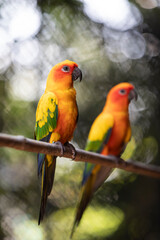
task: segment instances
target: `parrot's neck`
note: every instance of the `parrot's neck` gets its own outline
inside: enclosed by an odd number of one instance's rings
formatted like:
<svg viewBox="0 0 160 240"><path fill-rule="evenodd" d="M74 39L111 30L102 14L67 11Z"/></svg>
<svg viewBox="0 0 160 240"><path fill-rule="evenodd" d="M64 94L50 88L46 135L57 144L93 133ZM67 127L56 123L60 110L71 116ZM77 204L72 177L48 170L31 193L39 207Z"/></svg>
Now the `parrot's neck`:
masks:
<svg viewBox="0 0 160 240"><path fill-rule="evenodd" d="M49 73L46 84L46 90L50 91L51 92L60 91L58 90L63 90L63 91L67 90L71 88L73 88L73 82L71 78L71 76L64 76L64 77L56 75L57 76L54 76L52 75L56 73Z"/></svg>
<svg viewBox="0 0 160 240"><path fill-rule="evenodd" d="M65 90L57 89L56 89L53 91L51 91L45 90L45 93L50 92L54 93L57 97L59 102L59 100L67 101L65 102L67 103L69 101L74 99L75 101L76 97L76 91L73 87Z"/></svg>
<svg viewBox="0 0 160 240"><path fill-rule="evenodd" d="M114 103L110 104L106 103L103 109L103 112L109 113L113 113L113 112L117 113L121 113L128 114L128 106L127 105L115 104Z"/></svg>
<svg viewBox="0 0 160 240"><path fill-rule="evenodd" d="M45 89L45 93L50 92L54 93L54 94L58 93L59 94L63 94L61 93L67 94L72 93L73 95L73 92L76 96L76 91L74 87L69 87L71 88L62 89L60 88L56 88L49 90L47 88Z"/></svg>

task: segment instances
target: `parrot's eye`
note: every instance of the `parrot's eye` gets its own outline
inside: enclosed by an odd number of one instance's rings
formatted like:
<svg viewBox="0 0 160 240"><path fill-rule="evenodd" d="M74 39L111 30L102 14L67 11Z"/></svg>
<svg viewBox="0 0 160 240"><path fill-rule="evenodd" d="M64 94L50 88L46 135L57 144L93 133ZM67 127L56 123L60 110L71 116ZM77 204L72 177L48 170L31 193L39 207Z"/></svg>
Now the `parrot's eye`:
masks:
<svg viewBox="0 0 160 240"><path fill-rule="evenodd" d="M63 72L69 72L70 70L71 69L67 66L63 66L62 69Z"/></svg>
<svg viewBox="0 0 160 240"><path fill-rule="evenodd" d="M120 89L119 92L121 95L125 95L126 94L126 90L124 89Z"/></svg>

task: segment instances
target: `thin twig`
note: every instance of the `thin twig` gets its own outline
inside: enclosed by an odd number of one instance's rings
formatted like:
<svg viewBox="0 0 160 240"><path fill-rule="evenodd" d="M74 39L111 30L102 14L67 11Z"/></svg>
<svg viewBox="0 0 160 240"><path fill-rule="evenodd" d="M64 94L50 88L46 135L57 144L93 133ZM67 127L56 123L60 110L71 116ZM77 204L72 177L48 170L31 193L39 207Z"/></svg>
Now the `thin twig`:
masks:
<svg viewBox="0 0 160 240"><path fill-rule="evenodd" d="M100 154L95 153L86 151L80 149L76 149L76 154L75 161L88 162L96 164L99 164L113 168L119 168L130 172L156 178L160 178L160 167L151 165L147 165L143 163L129 160L130 161L124 161L120 158L119 158L112 156L104 156ZM7 134L0 134L0 147L7 147L25 151L39 153L43 153L57 156L61 156L61 147L55 144L51 144L26 138L22 136L15 136ZM70 158L72 158L72 153L71 149L67 146L64 146L64 153L63 157Z"/></svg>

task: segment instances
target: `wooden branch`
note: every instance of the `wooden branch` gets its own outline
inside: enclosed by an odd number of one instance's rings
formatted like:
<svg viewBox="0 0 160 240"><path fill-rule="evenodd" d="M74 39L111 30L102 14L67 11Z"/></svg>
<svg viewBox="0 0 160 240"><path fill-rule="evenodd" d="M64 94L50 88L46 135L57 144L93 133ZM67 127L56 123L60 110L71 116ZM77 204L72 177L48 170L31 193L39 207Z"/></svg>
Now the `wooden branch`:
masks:
<svg viewBox="0 0 160 240"><path fill-rule="evenodd" d="M119 168L130 172L156 178L160 178L160 167L151 165L147 165L143 163L139 162L132 162L131 160L125 161L124 161L120 158L119 158L112 156L104 156L100 154L95 153L82 150L78 149L76 149L76 156L75 161L88 162L95 164L99 164L113 168ZM5 134L0 134L0 147L7 147L25 151L39 153L43 153L57 156L61 156L61 147L55 144L51 144L26 138L22 136L16 136ZM64 152L63 157L70 158L72 158L72 154L71 150L68 146L64 146Z"/></svg>

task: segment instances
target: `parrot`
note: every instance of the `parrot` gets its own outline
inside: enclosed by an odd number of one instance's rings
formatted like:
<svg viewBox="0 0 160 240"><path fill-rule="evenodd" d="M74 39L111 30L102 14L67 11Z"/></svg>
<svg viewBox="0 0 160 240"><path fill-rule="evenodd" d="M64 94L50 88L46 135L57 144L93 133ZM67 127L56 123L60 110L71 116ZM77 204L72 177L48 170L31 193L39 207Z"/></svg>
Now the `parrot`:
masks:
<svg viewBox="0 0 160 240"><path fill-rule="evenodd" d="M73 81L78 79L82 80L82 71L78 67L78 66L75 62L68 60L59 63L54 66L49 73L46 84L46 88L44 93L41 97L38 103L36 112L35 135L35 140L51 143L55 143L60 144L62 156L63 154L63 145L68 145L72 146L73 159L75 156L74 147L69 142L72 138L78 119L78 109L76 99L76 91L73 85ZM44 217L47 199L51 192L54 180L55 171L56 165L56 157L48 154L38 153L37 157L38 161L38 176L41 177L41 199L38 224L39 226Z"/></svg>
<svg viewBox="0 0 160 240"><path fill-rule="evenodd" d="M135 88L132 84L126 82L122 82L114 86L108 93L104 107L101 113L97 117L94 121L90 129L86 145L85 150L95 152L104 155L110 155L119 157L124 150L131 137L131 130L128 110L129 104L132 99L137 99L137 94ZM95 191L99 188L112 172L112 168L103 166L99 164L85 163L81 186L80 196L73 226L71 233L71 239L76 228L79 224L83 214Z"/></svg>

